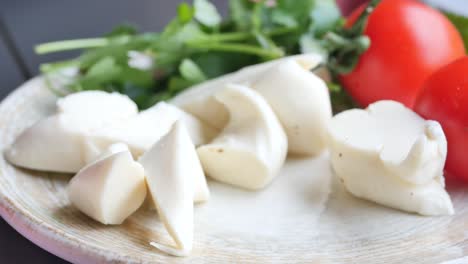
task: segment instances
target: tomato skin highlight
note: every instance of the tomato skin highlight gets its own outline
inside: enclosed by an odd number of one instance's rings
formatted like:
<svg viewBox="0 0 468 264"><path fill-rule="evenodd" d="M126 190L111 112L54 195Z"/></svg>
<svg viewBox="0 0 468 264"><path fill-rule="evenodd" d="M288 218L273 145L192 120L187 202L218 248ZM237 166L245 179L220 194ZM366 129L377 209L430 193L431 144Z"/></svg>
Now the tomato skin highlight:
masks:
<svg viewBox="0 0 468 264"><path fill-rule="evenodd" d="M415 111L425 118L438 121L442 126L448 142L448 153L445 168L448 177L453 177L464 181L468 183L468 57L463 57L437 71L426 80L415 103Z"/></svg>
<svg viewBox="0 0 468 264"><path fill-rule="evenodd" d="M351 73L340 76L340 81L355 101L364 107L378 100L389 99L398 101L411 108L422 84L427 77L441 67L465 55L464 44L458 31L443 14L415 0L382 0L369 17L364 32L371 40L370 48L360 57L357 66ZM351 26L366 6L362 6L354 11L348 19L347 26Z"/></svg>

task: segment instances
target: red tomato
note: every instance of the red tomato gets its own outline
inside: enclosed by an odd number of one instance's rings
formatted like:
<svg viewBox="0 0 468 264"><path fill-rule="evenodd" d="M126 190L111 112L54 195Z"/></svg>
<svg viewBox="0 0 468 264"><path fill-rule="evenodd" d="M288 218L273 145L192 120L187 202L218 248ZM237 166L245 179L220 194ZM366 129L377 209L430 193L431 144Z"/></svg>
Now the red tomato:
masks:
<svg viewBox="0 0 468 264"><path fill-rule="evenodd" d="M340 80L346 89L355 100L364 107L373 102L384 99L390 99L398 101L411 108L414 103L415 98L424 80L432 73L441 67L465 55L464 45L459 33L449 20L439 12L417 1L411 0L383 0L370 15L364 32L371 40L371 46L360 58L356 68L349 74L341 76ZM365 7L361 7L354 11L347 24L352 25Z"/></svg>
<svg viewBox="0 0 468 264"><path fill-rule="evenodd" d="M464 180L468 183L468 57L464 57L437 71L426 80L415 103L415 111L426 118L439 121L442 126L448 142L448 154L445 168L449 175Z"/></svg>

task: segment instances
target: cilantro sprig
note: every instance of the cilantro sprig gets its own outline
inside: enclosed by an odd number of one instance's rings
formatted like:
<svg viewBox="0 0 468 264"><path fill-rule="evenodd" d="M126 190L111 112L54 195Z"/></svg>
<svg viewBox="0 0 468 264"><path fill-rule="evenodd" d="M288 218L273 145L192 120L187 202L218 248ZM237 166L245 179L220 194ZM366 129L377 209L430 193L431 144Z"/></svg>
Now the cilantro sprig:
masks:
<svg viewBox="0 0 468 264"><path fill-rule="evenodd" d="M229 16L223 19L214 5L207 0L194 0L192 5L184 2L177 7L177 16L159 33L138 33L136 29L127 25L118 27L108 34L100 38L69 40L47 43L36 46L36 53L43 54L78 49L85 50L80 56L74 59L41 65L41 70L45 75L71 67L78 68L79 74L69 81L66 88L69 92L88 90L115 91L126 94L136 102L142 110L159 101L169 99L190 86L239 69L245 66L303 52L318 52L326 56L336 51L330 50L330 41L324 39L328 32L339 32L343 26L343 20L334 0L229 0ZM332 92L342 93L342 90L333 89Z"/></svg>

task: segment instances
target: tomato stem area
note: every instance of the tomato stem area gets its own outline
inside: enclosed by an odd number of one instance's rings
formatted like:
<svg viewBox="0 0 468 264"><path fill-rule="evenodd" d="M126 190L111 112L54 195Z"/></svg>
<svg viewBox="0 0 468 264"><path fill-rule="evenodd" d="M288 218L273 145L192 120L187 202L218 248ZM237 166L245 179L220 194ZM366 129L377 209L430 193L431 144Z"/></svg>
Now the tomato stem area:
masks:
<svg viewBox="0 0 468 264"><path fill-rule="evenodd" d="M359 60L359 57L370 47L371 42L368 36L363 35L367 21L369 16L380 2L382 0L371 0L367 6L357 19L355 23L349 28L343 28L336 32L329 32L324 36L323 41L325 42L324 46L327 47L329 54L329 59L328 66L334 74L347 74L353 71Z"/></svg>

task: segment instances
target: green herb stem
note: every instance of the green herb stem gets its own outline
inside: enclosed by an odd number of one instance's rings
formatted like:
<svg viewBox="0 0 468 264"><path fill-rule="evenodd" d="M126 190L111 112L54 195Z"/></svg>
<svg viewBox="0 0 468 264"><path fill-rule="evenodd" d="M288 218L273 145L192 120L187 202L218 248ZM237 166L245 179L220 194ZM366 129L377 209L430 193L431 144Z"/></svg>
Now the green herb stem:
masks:
<svg viewBox="0 0 468 264"><path fill-rule="evenodd" d="M196 42L191 42L186 44L191 48L205 50L217 51L234 52L256 55L261 57L270 58L278 58L284 56L284 52L280 50L269 50L261 48L260 47L246 44L228 43L212 43L202 42L204 43Z"/></svg>
<svg viewBox="0 0 468 264"><path fill-rule="evenodd" d="M265 35L272 37L285 34L291 33L297 31L297 27L281 27L283 28L279 28L271 30L265 30Z"/></svg>
<svg viewBox="0 0 468 264"><path fill-rule="evenodd" d="M200 41L213 42L225 42L238 41L242 41L248 39L252 37L250 33L246 32L235 32L231 33L225 33L213 34L205 37L200 40Z"/></svg>
<svg viewBox="0 0 468 264"><path fill-rule="evenodd" d="M365 26L370 15L380 2L382 0L371 0L365 9L360 15L354 24L349 28L343 28L335 32L331 31L325 34L322 40L323 41L322 45L327 48L328 52L330 55L328 59L328 66L330 70L336 74L348 74L355 68L361 55L370 47L371 43L370 38L364 34Z"/></svg>
<svg viewBox="0 0 468 264"><path fill-rule="evenodd" d="M80 64L78 60L74 59L70 60L69 60L52 63L45 63L40 65L40 68L41 72L46 73L52 72L60 69L70 67L77 66Z"/></svg>
<svg viewBox="0 0 468 264"><path fill-rule="evenodd" d="M212 34L208 36L199 39L197 42L225 42L244 41L250 39L255 38L255 35L249 32L235 32L231 33L226 33ZM298 29L294 27L281 27L283 28L278 28L271 30L266 30L264 34L271 37L285 34L293 32Z"/></svg>
<svg viewBox="0 0 468 264"><path fill-rule="evenodd" d="M35 52L38 54L44 54L62 51L79 49L94 48L105 46L109 44L109 40L105 38L91 38L87 39L67 40L63 41L51 42L38 45L35 48Z"/></svg>

